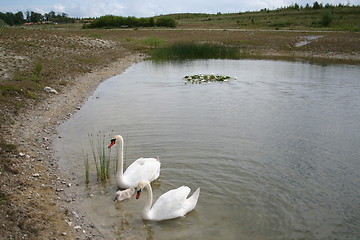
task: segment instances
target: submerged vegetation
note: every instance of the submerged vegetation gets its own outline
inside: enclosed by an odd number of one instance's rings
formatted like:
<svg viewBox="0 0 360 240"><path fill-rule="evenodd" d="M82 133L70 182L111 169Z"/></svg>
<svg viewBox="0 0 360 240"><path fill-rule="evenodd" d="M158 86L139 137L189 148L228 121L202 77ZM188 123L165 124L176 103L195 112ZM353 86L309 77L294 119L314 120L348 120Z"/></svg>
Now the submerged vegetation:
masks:
<svg viewBox="0 0 360 240"><path fill-rule="evenodd" d="M155 61L168 60L176 60L199 59L239 59L241 56L239 47L227 46L222 44L212 43L177 43L166 47L158 48L151 51L150 53L151 59Z"/></svg>

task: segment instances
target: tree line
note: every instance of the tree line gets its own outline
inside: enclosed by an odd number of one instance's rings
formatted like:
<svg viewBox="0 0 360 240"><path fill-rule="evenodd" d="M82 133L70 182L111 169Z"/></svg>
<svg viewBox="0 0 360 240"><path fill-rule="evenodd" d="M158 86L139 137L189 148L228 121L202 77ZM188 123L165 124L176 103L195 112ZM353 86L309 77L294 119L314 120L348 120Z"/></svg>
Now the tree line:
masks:
<svg viewBox="0 0 360 240"><path fill-rule="evenodd" d="M125 17L110 15L106 15L98 18L85 18L88 20L93 20L91 23L85 26L87 28L106 28L129 27L156 27L154 26L163 27L176 27L176 22L173 18L164 16L156 18L156 20L152 17L147 18ZM77 20L80 20L80 18L73 18L69 17L67 13L56 13L52 11L48 13L42 14L32 11L27 11L24 13L20 11L16 13L8 12L4 13L0 11L0 21L3 20L5 24L12 26L17 25L21 25L27 23L40 23L44 22L61 23L73 23Z"/></svg>
<svg viewBox="0 0 360 240"><path fill-rule="evenodd" d="M110 28L133 27L176 27L176 22L173 18L165 16L154 19L153 17L146 18L126 17L117 16L111 15L106 15L98 18L97 18L88 25L84 26L87 28Z"/></svg>
<svg viewBox="0 0 360 240"><path fill-rule="evenodd" d="M77 18L72 18L67 15L69 14L63 13L55 13L53 10L48 13L43 14L32 11L27 11L24 13L20 11L16 13L8 12L4 13L0 11L0 19L4 21L6 24L11 26L16 25L21 25L25 23L35 23L44 22L65 23L73 23L76 19Z"/></svg>
<svg viewBox="0 0 360 240"><path fill-rule="evenodd" d="M324 4L317 1L315 1L311 7L308 3L304 6L295 3L291 5L286 7L282 7L275 10L294 10L309 9L307 10L313 9L315 10L319 9L328 8L332 8L351 7L349 4L345 5L343 4L333 5L329 3ZM269 9L265 9L267 8L260 10L262 11L269 11Z"/></svg>

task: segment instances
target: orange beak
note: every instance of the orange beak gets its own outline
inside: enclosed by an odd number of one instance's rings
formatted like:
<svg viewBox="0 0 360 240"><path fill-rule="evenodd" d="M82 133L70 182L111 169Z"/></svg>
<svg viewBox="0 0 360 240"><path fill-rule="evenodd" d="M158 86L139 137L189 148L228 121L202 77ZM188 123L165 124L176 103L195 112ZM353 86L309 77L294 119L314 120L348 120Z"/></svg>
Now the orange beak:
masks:
<svg viewBox="0 0 360 240"><path fill-rule="evenodd" d="M137 191L136 199L139 199L141 194L141 189Z"/></svg>
<svg viewBox="0 0 360 240"><path fill-rule="evenodd" d="M116 140L117 139L111 139L111 142L109 146L107 147L110 148L115 144Z"/></svg>

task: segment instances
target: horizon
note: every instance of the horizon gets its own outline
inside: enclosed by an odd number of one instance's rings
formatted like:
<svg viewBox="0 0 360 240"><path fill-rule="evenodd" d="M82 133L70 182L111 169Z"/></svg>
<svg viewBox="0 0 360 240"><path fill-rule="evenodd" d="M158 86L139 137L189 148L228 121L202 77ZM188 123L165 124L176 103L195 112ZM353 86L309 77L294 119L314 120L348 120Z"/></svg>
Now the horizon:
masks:
<svg viewBox="0 0 360 240"><path fill-rule="evenodd" d="M95 0L75 0L71 1L67 0L35 0L30 2L25 0L14 0L10 2L2 3L0 8L0 12L10 12L15 13L20 11L24 13L31 11L42 14L51 12L60 13L65 13L72 18L95 18L106 15L112 15L128 17L153 17L162 15L188 13L195 14L215 14L220 13L224 14L242 12L255 12L265 9L274 10L291 6L297 4L304 8L307 4L312 7L314 2L317 2L324 5L329 4L335 6L341 4L345 6L360 6L360 0L344 1L331 0L325 2L300 0L301 1L281 0L259 0L255 2L250 2L242 0L238 1L234 0L224 0L220 7L215 1L203 0L194 1L184 0L180 2L170 3L164 0L134 0L130 2L122 0L105 0L99 3Z"/></svg>

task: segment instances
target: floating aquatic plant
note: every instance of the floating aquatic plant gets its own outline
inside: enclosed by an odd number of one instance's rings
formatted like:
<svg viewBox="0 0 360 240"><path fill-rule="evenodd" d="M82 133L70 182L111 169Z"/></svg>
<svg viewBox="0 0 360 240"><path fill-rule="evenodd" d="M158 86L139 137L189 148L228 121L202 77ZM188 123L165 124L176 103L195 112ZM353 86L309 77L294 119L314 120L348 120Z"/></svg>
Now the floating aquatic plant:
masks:
<svg viewBox="0 0 360 240"><path fill-rule="evenodd" d="M212 74L209 75L205 74L195 74L197 75L186 76L184 77L185 81L185 84L189 83L196 84L206 83L217 82L227 82L231 79L236 79L236 77L232 78L232 77L226 75Z"/></svg>

